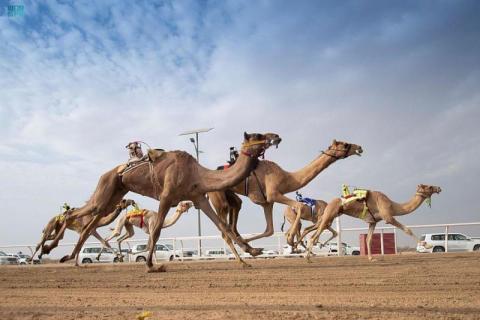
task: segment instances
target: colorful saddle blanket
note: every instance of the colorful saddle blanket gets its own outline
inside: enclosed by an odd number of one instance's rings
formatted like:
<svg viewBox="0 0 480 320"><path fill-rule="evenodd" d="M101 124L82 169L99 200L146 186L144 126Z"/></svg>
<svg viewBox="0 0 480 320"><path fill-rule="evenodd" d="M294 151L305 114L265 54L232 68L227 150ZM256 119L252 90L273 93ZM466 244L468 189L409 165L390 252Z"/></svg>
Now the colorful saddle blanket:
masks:
<svg viewBox="0 0 480 320"><path fill-rule="evenodd" d="M127 213L127 218L142 217L146 214L147 210L146 209L142 209L136 208Z"/></svg>
<svg viewBox="0 0 480 320"><path fill-rule="evenodd" d="M351 191L350 193L348 186L344 184L342 186L342 195L341 199L342 205L344 205L354 201L362 201L364 205L362 213L358 216L360 217L358 218L365 219L368 209L366 201L367 200L368 190L364 189L355 188L352 193Z"/></svg>

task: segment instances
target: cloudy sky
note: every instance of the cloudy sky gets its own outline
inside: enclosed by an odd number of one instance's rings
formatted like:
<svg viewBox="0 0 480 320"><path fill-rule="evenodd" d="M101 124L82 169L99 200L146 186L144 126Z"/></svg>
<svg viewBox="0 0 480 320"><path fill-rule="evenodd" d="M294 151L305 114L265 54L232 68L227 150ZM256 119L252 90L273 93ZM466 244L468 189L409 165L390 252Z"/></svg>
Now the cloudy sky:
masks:
<svg viewBox="0 0 480 320"><path fill-rule="evenodd" d="M279 133L284 140L278 148L267 151L267 157L288 170L296 170L307 164L335 138L363 145L364 156L338 161L301 190L305 196L329 200L339 195L341 183L383 191L396 201L404 201L413 195L418 183L440 185L444 191L433 199L433 209L423 206L411 215L398 219L407 224L471 222L480 220L480 206L477 201L480 149L480 25L478 1L226 1L84 1L38 2L0 1L0 196L1 204L0 245L36 242L45 223L58 212L64 200L78 207L91 195L101 174L127 160L126 142L141 139L156 147L194 151L188 138L177 136L182 131L205 127L216 128L200 137L201 163L212 169L228 159L228 147L240 145L244 131ZM258 232L264 230L263 211L245 199L240 224L241 232ZM196 235L196 215L191 211L174 226L161 234L168 236ZM8 4L24 4L24 17L8 17ZM147 208L156 210L158 205L155 201L129 194ZM206 235L219 234L205 217L202 225ZM275 206L275 228L279 230L283 208ZM343 226L363 226L363 222L344 217Z"/></svg>

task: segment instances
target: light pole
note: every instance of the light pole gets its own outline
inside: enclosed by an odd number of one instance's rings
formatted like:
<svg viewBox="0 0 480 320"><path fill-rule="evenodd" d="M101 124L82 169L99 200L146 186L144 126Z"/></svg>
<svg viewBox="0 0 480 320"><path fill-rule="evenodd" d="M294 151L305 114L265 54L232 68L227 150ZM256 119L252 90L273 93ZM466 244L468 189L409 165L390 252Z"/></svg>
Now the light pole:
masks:
<svg viewBox="0 0 480 320"><path fill-rule="evenodd" d="M200 154L199 145L199 133L202 133L207 132L213 129L214 128L205 128L201 129L197 129L184 132L183 132L179 134L180 136L185 135L195 135L195 138L191 137L190 136L190 140L193 144L195 148L197 162L199 163L199 152ZM201 220L200 209L198 209L198 217L197 221L198 225L198 236L201 237ZM199 239L198 242L198 253L200 257L202 248L201 239Z"/></svg>

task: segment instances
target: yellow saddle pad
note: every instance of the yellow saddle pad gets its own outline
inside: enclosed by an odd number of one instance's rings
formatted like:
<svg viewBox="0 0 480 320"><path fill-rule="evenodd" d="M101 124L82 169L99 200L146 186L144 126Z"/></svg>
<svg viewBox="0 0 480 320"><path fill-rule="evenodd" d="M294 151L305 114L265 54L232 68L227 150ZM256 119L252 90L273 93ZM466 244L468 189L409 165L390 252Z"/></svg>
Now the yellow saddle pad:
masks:
<svg viewBox="0 0 480 320"><path fill-rule="evenodd" d="M129 211L127 214L127 218L129 218L143 216L146 214L147 210L145 209L136 209Z"/></svg>

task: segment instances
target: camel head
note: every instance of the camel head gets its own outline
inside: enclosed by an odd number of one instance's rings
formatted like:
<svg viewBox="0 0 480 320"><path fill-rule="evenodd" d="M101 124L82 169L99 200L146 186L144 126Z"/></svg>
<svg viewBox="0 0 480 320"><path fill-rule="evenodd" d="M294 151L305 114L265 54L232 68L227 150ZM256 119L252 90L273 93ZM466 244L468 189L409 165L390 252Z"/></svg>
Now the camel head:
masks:
<svg viewBox="0 0 480 320"><path fill-rule="evenodd" d="M341 141L333 140L332 144L331 144L327 150L322 152L322 153L332 157L336 159L343 159L353 155L362 156L360 155L364 152L361 146L354 144Z"/></svg>
<svg viewBox="0 0 480 320"><path fill-rule="evenodd" d="M186 212L193 206L193 202L191 201L180 201L177 206L177 210L181 212L182 213Z"/></svg>
<svg viewBox="0 0 480 320"><path fill-rule="evenodd" d="M241 150L244 154L254 158L257 158L263 155L266 149L273 145L277 146L282 141L278 134L270 133L263 134L257 133L253 133L249 134L245 132L244 135L244 139Z"/></svg>
<svg viewBox="0 0 480 320"><path fill-rule="evenodd" d="M441 188L437 186L434 186L421 184L417 186L417 188L416 193L421 196L425 198L429 198L435 193L439 194L441 192Z"/></svg>
<svg viewBox="0 0 480 320"><path fill-rule="evenodd" d="M125 209L130 206L135 204L135 201L130 199L122 199L120 203L119 202L118 207L122 209L122 210Z"/></svg>

